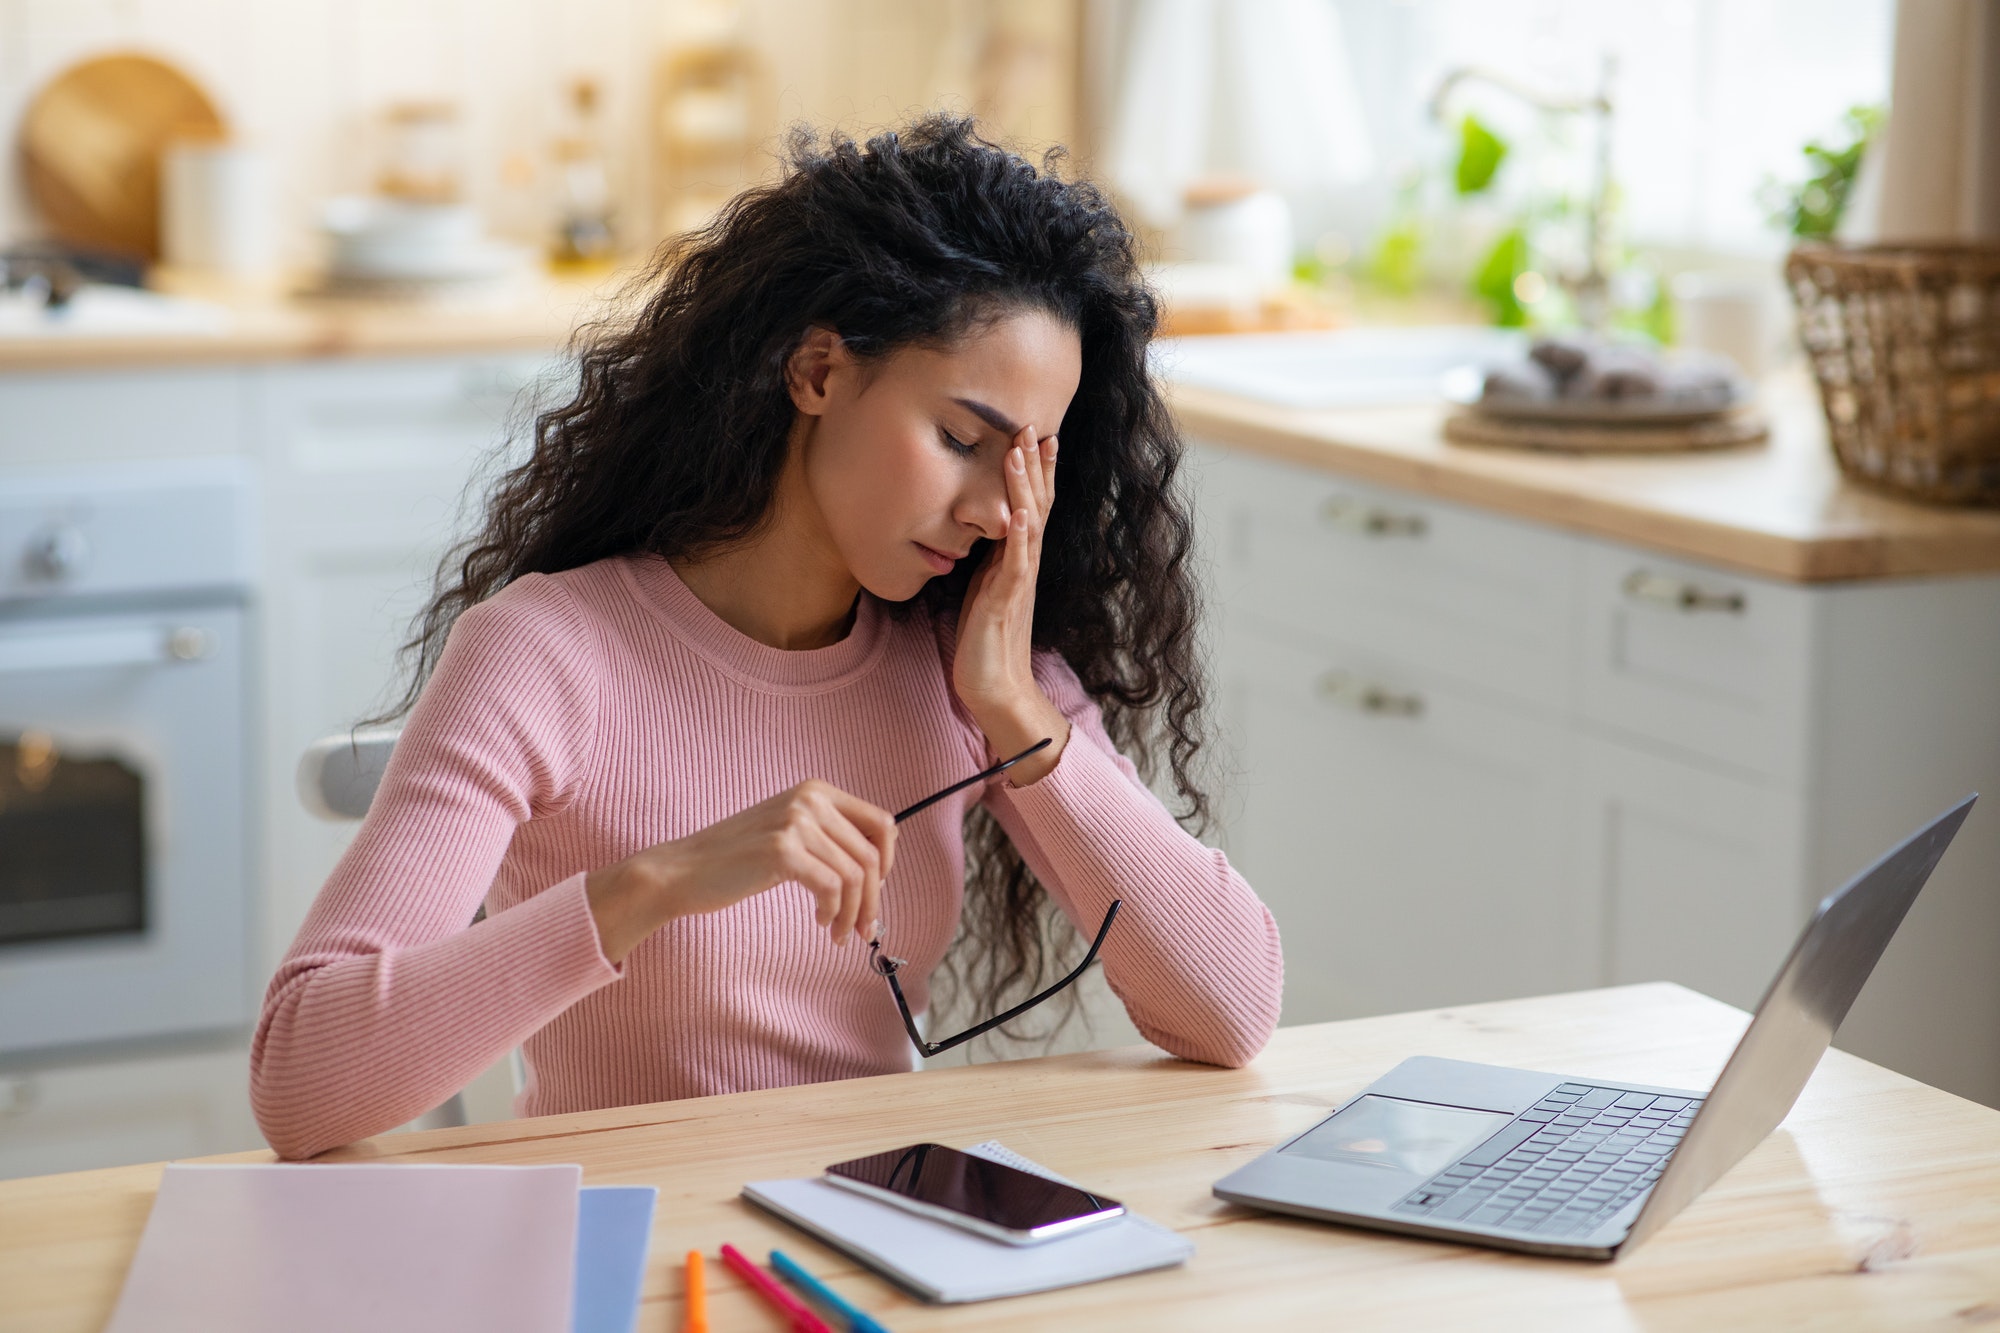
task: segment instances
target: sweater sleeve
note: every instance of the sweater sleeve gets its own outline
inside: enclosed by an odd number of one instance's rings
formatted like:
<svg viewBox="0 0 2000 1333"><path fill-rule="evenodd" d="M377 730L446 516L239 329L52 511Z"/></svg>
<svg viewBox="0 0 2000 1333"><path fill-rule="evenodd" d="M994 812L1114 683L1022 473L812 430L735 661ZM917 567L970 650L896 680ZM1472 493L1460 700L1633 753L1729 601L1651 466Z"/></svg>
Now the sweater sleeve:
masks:
<svg viewBox="0 0 2000 1333"><path fill-rule="evenodd" d="M621 975L603 955L579 873L471 926L518 825L564 807L583 777L595 738L599 655L593 628L557 580L529 575L461 616L400 738L361 828L324 886L268 988L251 1050L251 1098L260 1127L281 1158L301 1158L392 1128L441 1103L516 1044L582 997Z"/></svg>
<svg viewBox="0 0 2000 1333"><path fill-rule="evenodd" d="M1221 852L1205 846L1181 828L1108 738L1095 703L1058 655L1036 655L1036 679L1073 728L1055 769L1024 789L997 782L983 798L1031 867L1084 938L1093 937L1113 899L1124 901L1100 954L1108 982L1141 1034L1181 1058L1234 1067L1246 1063L1261 1050L1278 1022L1284 964L1275 920Z"/></svg>

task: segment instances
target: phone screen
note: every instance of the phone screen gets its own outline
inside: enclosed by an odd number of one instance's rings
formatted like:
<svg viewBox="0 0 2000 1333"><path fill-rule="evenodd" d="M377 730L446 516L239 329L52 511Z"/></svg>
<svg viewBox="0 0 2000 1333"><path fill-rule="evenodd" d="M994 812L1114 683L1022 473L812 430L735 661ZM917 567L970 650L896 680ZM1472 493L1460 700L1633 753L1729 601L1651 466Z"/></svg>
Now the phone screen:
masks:
<svg viewBox="0 0 2000 1333"><path fill-rule="evenodd" d="M1123 1211L1119 1202L1002 1164L934 1144L919 1144L829 1166L826 1173L918 1203L953 1212L1010 1232L1029 1233L1078 1219Z"/></svg>

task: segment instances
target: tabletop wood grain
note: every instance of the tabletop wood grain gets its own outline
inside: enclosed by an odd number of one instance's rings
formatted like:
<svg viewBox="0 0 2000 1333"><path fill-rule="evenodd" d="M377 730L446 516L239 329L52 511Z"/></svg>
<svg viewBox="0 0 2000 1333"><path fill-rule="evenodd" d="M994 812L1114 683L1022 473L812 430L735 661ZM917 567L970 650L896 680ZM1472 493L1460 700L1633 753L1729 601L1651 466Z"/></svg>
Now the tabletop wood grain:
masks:
<svg viewBox="0 0 2000 1333"><path fill-rule="evenodd" d="M587 1183L655 1184L661 1192L638 1328L653 1333L680 1328L682 1254L731 1242L756 1256L779 1245L895 1330L1320 1328L1891 1329L2000 1327L2000 1114L1839 1052L1830 1053L1781 1129L1650 1242L1615 1264L1537 1258L1259 1215L1213 1198L1212 1181L1314 1120L1406 1056L1421 1053L1518 1065L1571 1075L1699 1088L1711 1082L1746 1021L1742 1012L1671 985L1656 984L1285 1029L1249 1068L1231 1071L1184 1064L1146 1047L867 1079L377 1138L326 1159L509 1163L581 1162ZM967 1145L992 1137L1191 1236L1198 1252L1186 1267L1023 1298L963 1306L926 1306L737 1198L745 1180L815 1173L828 1162L920 1139ZM110 1312L160 1178L159 1164L0 1182L0 1330L98 1330ZM782 1328L738 1280L711 1263L711 1324L718 1333Z"/></svg>
<svg viewBox="0 0 2000 1333"><path fill-rule="evenodd" d="M1172 391L1173 408L1188 437L1578 532L1786 581L1814 582L2000 571L2000 511L1925 506L1868 490L1843 478L1830 452L1816 390L1803 375L1779 375L1760 387L1773 435L1764 445L1694 454L1583 457L1453 444L1442 437L1443 407L1393 407L1310 411L1269 405L1210 390L1181 386Z"/></svg>

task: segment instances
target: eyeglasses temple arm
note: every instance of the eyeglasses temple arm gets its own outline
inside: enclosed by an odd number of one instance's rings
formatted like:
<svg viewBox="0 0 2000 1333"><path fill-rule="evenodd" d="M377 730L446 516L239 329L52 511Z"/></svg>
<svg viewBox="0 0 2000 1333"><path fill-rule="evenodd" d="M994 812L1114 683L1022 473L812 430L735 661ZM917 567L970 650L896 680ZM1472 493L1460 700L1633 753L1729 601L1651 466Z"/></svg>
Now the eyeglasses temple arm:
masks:
<svg viewBox="0 0 2000 1333"><path fill-rule="evenodd" d="M913 1016L894 972L890 971L886 975L909 1038L919 1051L927 1057L932 1053L931 1044L927 1042L915 1024Z"/></svg>
<svg viewBox="0 0 2000 1333"><path fill-rule="evenodd" d="M1121 898L1111 903L1098 932L1083 960L1068 975L1037 994L1001 1014L939 1043L926 1042L918 1035L912 1018L893 973L889 978L910 1035L922 1053L928 1058L986 1033L1012 1020L1076 981L1095 960L1122 903Z"/></svg>
<svg viewBox="0 0 2000 1333"><path fill-rule="evenodd" d="M894 814L893 822L898 824L944 799L977 783L990 780L1053 743L1053 738L1045 737L1025 750L984 770L932 794Z"/></svg>

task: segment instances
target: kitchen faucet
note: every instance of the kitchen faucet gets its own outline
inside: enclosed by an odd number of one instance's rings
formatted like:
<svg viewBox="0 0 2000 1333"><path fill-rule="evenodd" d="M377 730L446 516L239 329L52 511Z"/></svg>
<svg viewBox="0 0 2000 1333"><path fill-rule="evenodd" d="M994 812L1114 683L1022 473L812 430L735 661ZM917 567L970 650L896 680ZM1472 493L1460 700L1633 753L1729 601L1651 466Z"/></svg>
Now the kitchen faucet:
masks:
<svg viewBox="0 0 2000 1333"><path fill-rule="evenodd" d="M1581 323L1588 331L1601 332L1608 322L1610 302L1610 156L1613 107L1610 91L1616 67L1615 58L1607 54L1602 59L1598 92L1586 97L1556 97L1503 73L1478 66L1463 66L1450 70L1440 82L1428 105L1431 119L1442 122L1449 95L1462 83L1479 82L1493 86L1540 110L1557 114L1590 115L1596 120L1596 161L1586 225L1586 257L1583 269L1557 275L1557 279L1571 294Z"/></svg>

